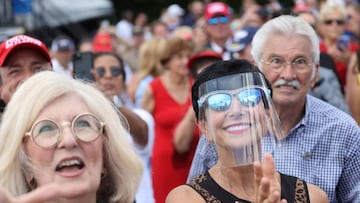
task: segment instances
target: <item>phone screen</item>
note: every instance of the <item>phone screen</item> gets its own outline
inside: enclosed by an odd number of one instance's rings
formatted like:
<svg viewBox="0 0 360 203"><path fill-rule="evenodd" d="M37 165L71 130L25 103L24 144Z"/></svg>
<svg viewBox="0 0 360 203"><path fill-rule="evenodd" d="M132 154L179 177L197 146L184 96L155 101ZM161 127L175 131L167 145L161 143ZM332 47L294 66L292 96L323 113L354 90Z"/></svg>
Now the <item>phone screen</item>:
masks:
<svg viewBox="0 0 360 203"><path fill-rule="evenodd" d="M74 70L74 78L79 78L88 81L94 81L94 79L91 73L91 69L93 68L93 53L91 52L77 52L73 54L72 59Z"/></svg>
<svg viewBox="0 0 360 203"><path fill-rule="evenodd" d="M344 51L344 49L348 49L349 47L349 40L341 38L338 40L337 46L340 51Z"/></svg>

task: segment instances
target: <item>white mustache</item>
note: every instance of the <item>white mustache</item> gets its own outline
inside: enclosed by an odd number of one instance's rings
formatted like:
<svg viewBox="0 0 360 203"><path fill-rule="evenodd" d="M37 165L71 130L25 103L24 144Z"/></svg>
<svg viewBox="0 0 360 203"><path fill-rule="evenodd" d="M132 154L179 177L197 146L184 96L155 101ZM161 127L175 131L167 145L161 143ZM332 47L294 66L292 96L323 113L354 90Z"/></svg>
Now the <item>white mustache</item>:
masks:
<svg viewBox="0 0 360 203"><path fill-rule="evenodd" d="M288 80L280 79L274 82L276 83L272 84L276 87L285 85L287 86L291 86L295 88L296 89L300 89L301 86L299 81L297 80L290 80L290 81Z"/></svg>

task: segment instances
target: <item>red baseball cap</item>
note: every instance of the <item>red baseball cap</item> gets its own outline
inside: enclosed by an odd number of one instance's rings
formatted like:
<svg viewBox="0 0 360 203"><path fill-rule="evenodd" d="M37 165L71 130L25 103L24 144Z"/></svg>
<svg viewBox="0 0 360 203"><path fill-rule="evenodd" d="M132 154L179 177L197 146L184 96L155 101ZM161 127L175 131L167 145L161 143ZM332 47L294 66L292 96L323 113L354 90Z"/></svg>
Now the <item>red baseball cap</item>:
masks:
<svg viewBox="0 0 360 203"><path fill-rule="evenodd" d="M95 35L93 39L93 48L94 52L110 52L114 51L114 48L112 44L112 37L110 34L104 33L99 33Z"/></svg>
<svg viewBox="0 0 360 203"><path fill-rule="evenodd" d="M13 51L19 48L25 48L23 47L34 49L36 50L44 56L45 56L48 61L51 62L51 58L47 49L46 45L41 41L35 38L25 35L17 35L15 36L10 38L0 44L0 67L2 67L3 66L6 59L12 51Z"/></svg>
<svg viewBox="0 0 360 203"><path fill-rule="evenodd" d="M213 17L218 15L223 16L230 16L230 10L228 5L222 2L213 2L206 5L205 12L204 16L206 21Z"/></svg>
<svg viewBox="0 0 360 203"><path fill-rule="evenodd" d="M189 58L187 65L188 68L191 69L193 68L193 64L194 64L196 60L206 58L212 58L222 60L222 56L214 51L210 50L205 50L207 51L203 51L193 55Z"/></svg>

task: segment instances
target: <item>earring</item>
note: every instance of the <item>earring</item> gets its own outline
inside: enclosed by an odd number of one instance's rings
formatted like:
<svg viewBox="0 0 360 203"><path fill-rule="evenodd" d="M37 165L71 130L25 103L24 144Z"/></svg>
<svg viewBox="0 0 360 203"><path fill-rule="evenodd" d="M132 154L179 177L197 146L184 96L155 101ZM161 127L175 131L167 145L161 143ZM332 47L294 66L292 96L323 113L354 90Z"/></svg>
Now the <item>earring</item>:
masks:
<svg viewBox="0 0 360 203"><path fill-rule="evenodd" d="M107 173L107 172L106 168L103 168L101 172L101 179L104 179L106 177Z"/></svg>
<svg viewBox="0 0 360 203"><path fill-rule="evenodd" d="M34 177L31 177L31 178L28 184L29 184L30 189L32 190L36 188L37 188L37 183Z"/></svg>

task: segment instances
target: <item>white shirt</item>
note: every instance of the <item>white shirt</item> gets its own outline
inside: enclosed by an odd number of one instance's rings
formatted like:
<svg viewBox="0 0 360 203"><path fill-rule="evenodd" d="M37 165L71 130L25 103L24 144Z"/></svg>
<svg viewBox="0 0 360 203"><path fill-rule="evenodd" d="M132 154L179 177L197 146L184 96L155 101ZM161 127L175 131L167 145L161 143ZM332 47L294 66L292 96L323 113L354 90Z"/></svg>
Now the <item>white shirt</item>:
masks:
<svg viewBox="0 0 360 203"><path fill-rule="evenodd" d="M122 20L118 22L116 26L116 35L121 38L127 40L132 40L132 38L133 24L125 20Z"/></svg>
<svg viewBox="0 0 360 203"><path fill-rule="evenodd" d="M133 111L135 113L145 121L147 125L148 129L148 142L146 146L141 146L135 143L131 135L129 134L130 142L134 147L135 151L141 159L143 163L144 167L142 178L140 184L136 193L136 203L155 203L151 178L151 169L150 160L152 152L153 145L154 139L154 120L151 114L144 110L139 108L134 108Z"/></svg>
<svg viewBox="0 0 360 203"><path fill-rule="evenodd" d="M53 58L52 61L52 65L53 71L59 73L67 75L71 77L72 77L73 71L73 66L71 62L70 62L66 68L61 65L59 61L55 58Z"/></svg>
<svg viewBox="0 0 360 203"><path fill-rule="evenodd" d="M231 58L231 52L228 50L223 51L225 50L223 50L224 48L220 46L213 42L210 42L210 48L216 52L222 55L222 58L224 61L232 59ZM226 43L226 44L231 43L231 41L229 38ZM225 46L226 48L226 45Z"/></svg>

